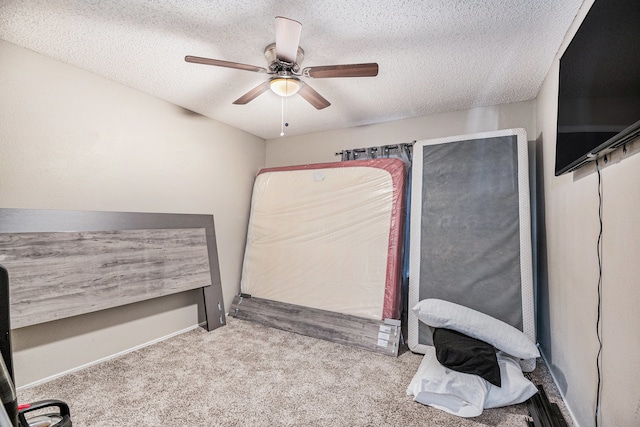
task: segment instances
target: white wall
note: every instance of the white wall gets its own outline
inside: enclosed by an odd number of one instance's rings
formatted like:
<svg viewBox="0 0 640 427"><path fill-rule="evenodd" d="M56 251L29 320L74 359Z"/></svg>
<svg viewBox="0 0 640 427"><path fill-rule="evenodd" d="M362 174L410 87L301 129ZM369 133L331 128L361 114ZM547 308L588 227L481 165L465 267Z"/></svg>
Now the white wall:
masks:
<svg viewBox="0 0 640 427"><path fill-rule="evenodd" d="M596 334L598 286L597 243L599 229L598 208L598 178L594 165L559 177L554 176L558 79L559 64L557 59L548 74L537 99L538 150L541 161L538 188L544 195L544 205L540 212L547 227L540 240L546 250L546 263L540 271L543 278L541 282L538 335L543 354L548 361L569 407L580 426L594 426L597 381L596 360L598 345ZM603 265L602 288L602 335L603 339L601 426L640 426L640 384L637 380L640 363L640 267L638 260L640 253L640 154L640 140L630 145L626 156L620 151L613 153L613 158L602 171L603 203L603 228L602 247ZM593 1L587 1L576 22L580 21Z"/></svg>
<svg viewBox="0 0 640 427"><path fill-rule="evenodd" d="M238 290L251 191L255 174L265 163L265 142L261 139L95 75L0 40L0 208L25 208L214 214L224 299L227 308ZM17 385L23 385L190 327L203 320L201 291L192 291L176 295L43 325L13 330Z"/></svg>
<svg viewBox="0 0 640 427"><path fill-rule="evenodd" d="M596 368L597 341L596 332L598 267L596 250L599 229L598 208L598 178L594 165L559 177L554 176L557 79L558 67L556 63L549 73L538 99L538 109L543 166L542 186L545 197L547 283L541 303L548 322L538 334L546 337L541 343L543 352L549 361L569 405L581 426L594 426L597 375ZM640 361L640 286L640 265L637 261L640 251L640 223L636 214L640 209L640 155L636 155L640 141L630 146L626 156L620 151L613 153L613 160L602 170L603 196L603 227L602 250L603 263L602 294L603 377L602 426L640 425L640 384L635 380Z"/></svg>
<svg viewBox="0 0 640 427"><path fill-rule="evenodd" d="M529 141L535 139L535 101L526 101L517 103L494 106L394 121L385 123L364 126L268 140L266 146L266 162L268 167L324 162L338 161L341 159L334 154L344 149L377 146L425 139L459 135L484 131L521 127L526 129Z"/></svg>

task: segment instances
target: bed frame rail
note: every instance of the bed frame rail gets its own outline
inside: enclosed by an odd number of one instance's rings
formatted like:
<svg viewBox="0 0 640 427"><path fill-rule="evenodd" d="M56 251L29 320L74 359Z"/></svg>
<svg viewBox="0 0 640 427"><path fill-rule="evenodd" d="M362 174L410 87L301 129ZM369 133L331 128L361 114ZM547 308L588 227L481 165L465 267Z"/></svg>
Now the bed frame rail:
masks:
<svg viewBox="0 0 640 427"><path fill-rule="evenodd" d="M235 318L259 323L270 327L346 345L358 347L371 351L397 357L401 338L401 329L399 320L388 319L384 321L378 321L335 312L253 297L246 294L240 294L234 298L229 315Z"/></svg>

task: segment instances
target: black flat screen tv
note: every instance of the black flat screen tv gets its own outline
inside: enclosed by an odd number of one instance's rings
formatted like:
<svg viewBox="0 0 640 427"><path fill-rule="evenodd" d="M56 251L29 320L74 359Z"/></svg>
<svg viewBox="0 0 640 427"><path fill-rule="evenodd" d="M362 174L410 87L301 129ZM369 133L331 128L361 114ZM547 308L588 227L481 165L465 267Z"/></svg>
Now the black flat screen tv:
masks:
<svg viewBox="0 0 640 427"><path fill-rule="evenodd" d="M602 156L640 136L640 0L596 0L560 60L556 154L555 172L556 176L575 170L598 156Z"/></svg>

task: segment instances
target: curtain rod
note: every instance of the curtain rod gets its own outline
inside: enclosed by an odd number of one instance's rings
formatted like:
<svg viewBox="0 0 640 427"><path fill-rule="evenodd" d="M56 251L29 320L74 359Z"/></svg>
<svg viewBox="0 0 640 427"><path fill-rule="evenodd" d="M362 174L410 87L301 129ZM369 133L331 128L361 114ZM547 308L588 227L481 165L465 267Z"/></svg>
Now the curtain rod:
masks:
<svg viewBox="0 0 640 427"><path fill-rule="evenodd" d="M342 150L343 151L337 152L336 151L335 156L342 156L345 151L360 152L364 152L368 149L377 150L379 148L397 149L401 145L408 145L413 146L416 142L416 140L415 140L408 143L401 143L386 145L381 146L377 147L359 148Z"/></svg>

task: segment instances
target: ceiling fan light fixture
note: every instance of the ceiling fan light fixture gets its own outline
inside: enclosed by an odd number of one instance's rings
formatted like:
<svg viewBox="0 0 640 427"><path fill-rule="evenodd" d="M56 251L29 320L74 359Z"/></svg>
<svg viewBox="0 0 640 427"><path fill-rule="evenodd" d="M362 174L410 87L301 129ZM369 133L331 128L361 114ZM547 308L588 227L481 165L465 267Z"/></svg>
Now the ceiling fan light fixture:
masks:
<svg viewBox="0 0 640 427"><path fill-rule="evenodd" d="M294 78L288 78L280 77L271 80L269 84L272 91L276 94L282 97L286 97L291 96L297 93L301 86L301 82Z"/></svg>

